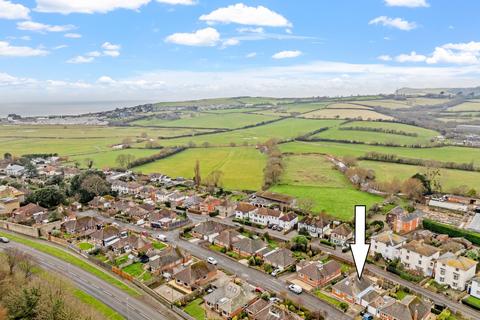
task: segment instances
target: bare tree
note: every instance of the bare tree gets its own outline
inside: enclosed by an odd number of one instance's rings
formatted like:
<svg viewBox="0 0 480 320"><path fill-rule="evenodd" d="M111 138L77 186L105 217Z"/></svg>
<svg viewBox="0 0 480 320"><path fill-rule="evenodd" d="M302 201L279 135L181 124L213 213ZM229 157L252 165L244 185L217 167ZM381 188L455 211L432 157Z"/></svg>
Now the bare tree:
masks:
<svg viewBox="0 0 480 320"><path fill-rule="evenodd" d="M6 248L4 251L6 259L7 264L9 269L9 274L12 275L14 271L15 268L19 262L21 257L22 257L22 252L17 249L13 248Z"/></svg>
<svg viewBox="0 0 480 320"><path fill-rule="evenodd" d="M200 166L199 160L196 160L196 164L194 168L194 180L196 187L199 187L201 183L201 179Z"/></svg>
<svg viewBox="0 0 480 320"><path fill-rule="evenodd" d="M18 268L23 272L26 279L30 279L30 278L33 274L37 266L36 260L32 256L27 254L23 254L20 258L20 260L18 263Z"/></svg>
<svg viewBox="0 0 480 320"><path fill-rule="evenodd" d="M422 197L424 192L425 192L425 188L420 180L413 178L412 178L405 180L401 187L401 191L410 199L415 201L419 201Z"/></svg>
<svg viewBox="0 0 480 320"><path fill-rule="evenodd" d="M304 211L305 212L310 212L312 211L315 204L315 202L310 198L304 198L298 200L298 207Z"/></svg>

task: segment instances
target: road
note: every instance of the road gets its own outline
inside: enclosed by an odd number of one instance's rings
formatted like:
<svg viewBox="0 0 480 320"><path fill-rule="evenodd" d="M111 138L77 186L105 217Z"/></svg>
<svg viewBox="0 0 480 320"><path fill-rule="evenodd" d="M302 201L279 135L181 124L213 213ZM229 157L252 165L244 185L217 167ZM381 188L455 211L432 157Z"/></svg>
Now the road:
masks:
<svg viewBox="0 0 480 320"><path fill-rule="evenodd" d="M0 250L9 247L15 248L30 255L36 259L40 267L44 269L60 275L68 279L72 282L81 290L102 302L129 320L147 320L182 319L165 306L148 297L142 297L149 301L145 303L134 297L132 297L120 289L106 282L79 268L52 256L15 242L11 242L7 244L0 244Z"/></svg>
<svg viewBox="0 0 480 320"><path fill-rule="evenodd" d="M444 295L435 293L423 287L409 281L403 279L398 276L372 264L366 264L365 269L372 274L384 278L408 288L429 299L437 304L442 304L446 306L451 310L455 312L460 312L464 317L468 317L473 320L480 319L480 312L477 311L467 306L449 299ZM333 256L349 261L353 264L353 260L350 252L346 253L342 253L341 250L335 250L332 248L319 243L314 244L319 247L322 251L327 252Z"/></svg>
<svg viewBox="0 0 480 320"><path fill-rule="evenodd" d="M198 258L205 260L208 257L214 257L218 262L220 267L229 272L232 273L254 285L275 293L285 292L289 299L304 306L311 311L321 311L327 313L327 319L344 320L351 320L352 318L329 304L309 294L305 293L298 295L291 293L287 288L287 283L281 279L275 278L262 272L239 263L226 257L223 255L204 248L194 243L180 239L178 230L167 232L161 232L167 236L169 242L189 252ZM140 226L122 223L111 218L107 218L97 214L98 219L108 222L115 222L120 226L138 232L147 230ZM198 216L191 216L191 219L195 224L206 219Z"/></svg>

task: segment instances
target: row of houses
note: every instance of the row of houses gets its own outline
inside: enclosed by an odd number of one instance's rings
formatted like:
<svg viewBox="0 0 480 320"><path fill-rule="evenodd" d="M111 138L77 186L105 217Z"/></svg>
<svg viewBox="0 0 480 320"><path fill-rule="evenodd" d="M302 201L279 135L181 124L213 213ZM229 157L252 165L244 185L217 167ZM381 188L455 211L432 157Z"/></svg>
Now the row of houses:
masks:
<svg viewBox="0 0 480 320"><path fill-rule="evenodd" d="M457 253L447 252L442 253L441 249L428 244L421 240L417 240L407 241L407 238L389 231L386 231L371 238L371 246L370 255L378 254L387 260L393 260L398 259L406 269L417 272L424 276L430 277L434 277L436 282L447 285L457 290L465 290L469 281L475 277L476 272L477 262L466 257L461 256Z"/></svg>
<svg viewBox="0 0 480 320"><path fill-rule="evenodd" d="M284 231L292 230L298 222L298 217L296 214L289 212L285 212L277 209L273 209L268 207L258 207L253 204L245 202L242 202L236 205L235 212L235 218L241 220L247 220L255 224L263 226L275 226L279 227Z"/></svg>

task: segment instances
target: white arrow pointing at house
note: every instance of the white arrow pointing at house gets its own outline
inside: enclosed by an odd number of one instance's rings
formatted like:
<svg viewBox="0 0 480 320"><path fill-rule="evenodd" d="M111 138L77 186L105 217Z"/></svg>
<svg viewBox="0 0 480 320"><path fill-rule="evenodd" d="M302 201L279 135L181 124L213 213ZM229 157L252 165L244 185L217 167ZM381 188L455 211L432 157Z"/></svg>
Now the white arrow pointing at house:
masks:
<svg viewBox="0 0 480 320"><path fill-rule="evenodd" d="M370 248L370 244L365 244L366 224L366 206L355 206L355 235L354 244L350 245L358 277L359 281L362 277L368 253Z"/></svg>

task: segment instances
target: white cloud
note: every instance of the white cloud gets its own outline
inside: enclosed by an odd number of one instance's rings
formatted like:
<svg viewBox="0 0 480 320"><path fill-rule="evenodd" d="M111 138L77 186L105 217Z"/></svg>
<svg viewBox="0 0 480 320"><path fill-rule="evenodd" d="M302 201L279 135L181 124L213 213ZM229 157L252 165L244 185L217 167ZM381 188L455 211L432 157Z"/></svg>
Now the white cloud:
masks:
<svg viewBox="0 0 480 320"><path fill-rule="evenodd" d="M235 29L240 33L265 33L265 32L264 28L260 27L253 28L251 27L242 27Z"/></svg>
<svg viewBox="0 0 480 320"><path fill-rule="evenodd" d="M450 50L443 47L437 47L431 57L430 57L425 61L429 64L447 63L456 64L478 64L479 60L478 53L477 54L468 51Z"/></svg>
<svg viewBox="0 0 480 320"><path fill-rule="evenodd" d="M295 58L300 56L301 54L302 56L302 52L297 50L292 50L294 51L282 51L277 53L272 56L273 59L282 59Z"/></svg>
<svg viewBox="0 0 480 320"><path fill-rule="evenodd" d="M392 59L393 58L389 55L381 55L376 58L383 61L391 61Z"/></svg>
<svg viewBox="0 0 480 320"><path fill-rule="evenodd" d="M77 56L75 57L68 60L67 59L67 63L74 64L84 64L93 62L95 58L93 57Z"/></svg>
<svg viewBox="0 0 480 320"><path fill-rule="evenodd" d="M230 6L217 9L208 14L200 16L200 20L205 21L211 24L214 23L223 23L227 24L232 23L244 25L279 27L291 27L292 25L285 17L263 6L251 7L242 3L238 3Z"/></svg>
<svg viewBox="0 0 480 320"><path fill-rule="evenodd" d="M101 52L97 51L90 51L92 52L88 52L86 55L86 56L93 57L99 57L103 54Z"/></svg>
<svg viewBox="0 0 480 320"><path fill-rule="evenodd" d="M25 19L29 19L30 17L29 18L30 9L20 4L16 4L6 0L0 0L0 19L16 20Z"/></svg>
<svg viewBox="0 0 480 320"><path fill-rule="evenodd" d="M197 4L197 1L195 0L156 0L157 2L162 3L173 5L193 5Z"/></svg>
<svg viewBox="0 0 480 320"><path fill-rule="evenodd" d="M409 31L415 29L417 26L415 22L410 22L405 20L401 18L392 18L385 16L380 16L370 21L369 22L370 25L375 24L375 25L379 24L385 26L394 28L405 31Z"/></svg>
<svg viewBox="0 0 480 320"><path fill-rule="evenodd" d="M164 40L167 42L181 45L192 46L214 46L218 44L220 40L220 35L218 31L211 27L206 28L198 30L192 33L176 33L169 36Z"/></svg>
<svg viewBox="0 0 480 320"><path fill-rule="evenodd" d="M120 51L121 47L120 45L113 44L109 42L102 43L103 55L113 57L117 57L120 55Z"/></svg>
<svg viewBox="0 0 480 320"><path fill-rule="evenodd" d="M43 49L33 48L25 46L13 46L8 42L4 41L0 41L0 56L15 57L25 57L40 56L44 56L48 54L49 53L48 51Z"/></svg>
<svg viewBox="0 0 480 320"><path fill-rule="evenodd" d="M230 38L230 39L225 40L222 42L222 46L223 48L231 46L235 46L240 44L240 41L238 39L234 38Z"/></svg>
<svg viewBox="0 0 480 320"><path fill-rule="evenodd" d="M252 53L248 53L245 57L251 59L251 58L255 58L257 55L257 53L255 52L250 52Z"/></svg>
<svg viewBox="0 0 480 320"><path fill-rule="evenodd" d="M71 25L51 25L30 21L25 21L17 23L17 28L20 30L29 31L42 32L64 32L72 30L76 28L75 26Z"/></svg>
<svg viewBox="0 0 480 320"><path fill-rule="evenodd" d="M63 49L68 47L68 45L59 45L53 48L54 50L58 50Z"/></svg>
<svg viewBox="0 0 480 320"><path fill-rule="evenodd" d="M97 81L98 83L105 84L111 84L115 83L115 79L114 81L111 77L107 76L104 76L100 77Z"/></svg>
<svg viewBox="0 0 480 320"><path fill-rule="evenodd" d="M148 4L152 0L36 0L37 6L35 10L39 12L68 14L73 13L85 13L89 14L98 13L106 13L115 10L120 9L137 10L144 5Z"/></svg>
<svg viewBox="0 0 480 320"><path fill-rule="evenodd" d="M415 51L410 52L412 53L406 54L401 54L395 57L395 61L402 63L409 62L422 62L426 61L427 57L424 55L417 54Z"/></svg>
<svg viewBox="0 0 480 320"><path fill-rule="evenodd" d="M82 35L77 33L66 33L65 35L64 33L64 37L74 39L82 38Z"/></svg>
<svg viewBox="0 0 480 320"><path fill-rule="evenodd" d="M427 0L385 0L386 5L389 6L407 7L411 8L420 7L429 7Z"/></svg>

